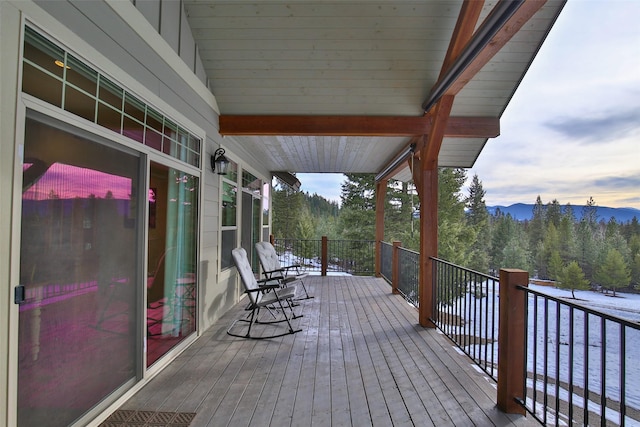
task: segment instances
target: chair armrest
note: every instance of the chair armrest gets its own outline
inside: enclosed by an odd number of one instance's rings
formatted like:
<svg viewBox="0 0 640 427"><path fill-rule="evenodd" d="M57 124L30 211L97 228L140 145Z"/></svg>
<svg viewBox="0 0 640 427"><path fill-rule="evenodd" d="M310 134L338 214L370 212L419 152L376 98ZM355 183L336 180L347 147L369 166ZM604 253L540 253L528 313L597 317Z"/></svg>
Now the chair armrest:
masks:
<svg viewBox="0 0 640 427"><path fill-rule="evenodd" d="M246 288L245 293L249 293L262 292L266 290L272 289L276 289L280 288L280 284L259 284L259 288L253 289L247 289Z"/></svg>
<svg viewBox="0 0 640 427"><path fill-rule="evenodd" d="M265 278L263 279L257 280L258 286L262 289L268 289L277 288L281 286L281 282L280 278ZM272 282L274 283L269 283Z"/></svg>

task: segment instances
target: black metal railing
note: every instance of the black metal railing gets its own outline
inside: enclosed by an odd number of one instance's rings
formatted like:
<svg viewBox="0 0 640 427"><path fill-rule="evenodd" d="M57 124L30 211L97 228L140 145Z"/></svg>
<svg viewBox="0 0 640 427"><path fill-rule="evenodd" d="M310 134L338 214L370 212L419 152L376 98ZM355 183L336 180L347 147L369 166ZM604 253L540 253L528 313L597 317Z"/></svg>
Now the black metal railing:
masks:
<svg viewBox="0 0 640 427"><path fill-rule="evenodd" d="M433 264L434 296L434 324L447 336L485 372L493 379L497 380L497 347L499 310L498 301L498 278L461 267L440 259L432 258Z"/></svg>
<svg viewBox="0 0 640 427"><path fill-rule="evenodd" d="M640 425L640 323L590 308L522 286L517 288L524 291L521 309L525 314L526 322L525 326L526 342L522 397L517 400L535 419L545 425ZM498 278L461 267L438 258L432 258L433 269L433 323L446 335L490 377L497 382L498 362L498 340L500 304ZM381 275L411 303L419 307L419 253L381 242ZM373 241L328 241L329 271L356 271L372 275L375 245ZM300 262L301 241L289 239L275 239L283 263ZM362 249L354 252L370 253L366 269L355 268L359 263L345 260L358 259L348 254L355 246ZM321 263L319 259L307 268L319 271ZM322 241L313 241L317 252L322 253Z"/></svg>
<svg viewBox="0 0 640 427"><path fill-rule="evenodd" d="M275 238L274 243L281 265L289 265L297 263L303 265L308 272L322 272L323 257L326 258L327 272L342 272L355 275L374 275L375 265L375 240L327 240L326 254L323 254L322 240L309 240L282 238Z"/></svg>
<svg viewBox="0 0 640 427"><path fill-rule="evenodd" d="M402 248L398 248L398 262L399 266L398 273L398 284L397 288L401 295L410 303L416 307L419 307L419 268L420 254L414 251Z"/></svg>
<svg viewBox="0 0 640 427"><path fill-rule="evenodd" d="M328 240L327 256L328 264L328 271L334 271L343 272L355 275L368 275L373 276L375 273L375 241L371 240Z"/></svg>
<svg viewBox="0 0 640 427"><path fill-rule="evenodd" d="M306 240L287 238L275 238L273 244L277 254L280 264L284 266L288 265L299 264L303 266L306 272L321 272L321 262L322 248L320 239L310 240Z"/></svg>
<svg viewBox="0 0 640 427"><path fill-rule="evenodd" d="M640 323L590 308L525 287L518 287L528 294L521 308L526 311L525 386L519 403L543 425L639 425L640 419L640 337ZM499 279L464 268L432 257L434 268L434 323L441 330L490 377L497 381L498 351Z"/></svg>
<svg viewBox="0 0 640 427"><path fill-rule="evenodd" d="M381 242L381 275L388 283L392 283L393 263L392 259L393 255L393 245L386 242Z"/></svg>
<svg viewBox="0 0 640 427"><path fill-rule="evenodd" d="M520 287L527 295L527 340L526 363L527 369L526 388L521 404L544 425L559 425L564 423L586 425L637 425L640 420L640 324L592 309L524 287Z"/></svg>

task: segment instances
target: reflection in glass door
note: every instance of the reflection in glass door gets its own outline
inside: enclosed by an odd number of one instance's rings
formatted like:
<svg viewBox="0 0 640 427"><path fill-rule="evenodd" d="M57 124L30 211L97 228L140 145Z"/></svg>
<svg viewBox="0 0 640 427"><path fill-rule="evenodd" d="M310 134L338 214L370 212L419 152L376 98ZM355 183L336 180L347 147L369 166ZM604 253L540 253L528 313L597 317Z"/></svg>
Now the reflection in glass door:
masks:
<svg viewBox="0 0 640 427"><path fill-rule="evenodd" d="M149 196L148 245L147 314L146 318L147 332L147 367L196 330L197 229L198 225L198 177L152 162L150 172Z"/></svg>
<svg viewBox="0 0 640 427"><path fill-rule="evenodd" d="M24 153L21 234L20 283L25 286L26 299L19 309L18 422L20 426L68 426L101 401L118 397L113 392L135 381L139 356L137 344L140 340L137 323L140 295L136 285L141 277L136 261L140 254L138 205L140 160L137 155L116 149L43 122L28 117L26 121Z"/></svg>
<svg viewBox="0 0 640 427"><path fill-rule="evenodd" d="M254 272L258 272L259 263L255 249L255 245L260 239L260 234L262 214L261 209L261 200L255 197L250 193L242 192L242 214L241 245L246 251Z"/></svg>

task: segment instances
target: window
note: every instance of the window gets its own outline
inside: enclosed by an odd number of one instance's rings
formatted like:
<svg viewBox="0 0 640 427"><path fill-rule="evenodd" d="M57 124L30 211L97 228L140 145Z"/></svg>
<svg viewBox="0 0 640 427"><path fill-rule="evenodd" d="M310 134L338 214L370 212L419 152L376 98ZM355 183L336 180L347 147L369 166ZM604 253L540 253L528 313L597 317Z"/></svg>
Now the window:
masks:
<svg viewBox="0 0 640 427"><path fill-rule="evenodd" d="M24 59L22 91L29 94L156 150L164 153L195 167L200 167L201 140L104 75L27 26L25 30Z"/></svg>
<svg viewBox="0 0 640 427"><path fill-rule="evenodd" d="M221 269L226 269L233 266L233 261L231 255L231 251L237 246L237 216L238 194L238 185L237 181L238 175L238 164L230 160L230 162L227 174L222 179L221 210Z"/></svg>

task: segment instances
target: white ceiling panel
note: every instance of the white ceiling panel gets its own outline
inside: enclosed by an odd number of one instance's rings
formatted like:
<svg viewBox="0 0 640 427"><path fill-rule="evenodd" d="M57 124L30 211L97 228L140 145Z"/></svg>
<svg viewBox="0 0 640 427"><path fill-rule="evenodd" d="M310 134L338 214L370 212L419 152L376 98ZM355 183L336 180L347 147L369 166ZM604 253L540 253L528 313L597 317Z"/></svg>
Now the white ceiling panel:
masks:
<svg viewBox="0 0 640 427"><path fill-rule="evenodd" d="M183 0L188 23L198 47L200 57L222 115L421 116L423 103L438 79L463 0L292 1ZM409 137L299 136L228 136L252 153L272 170L295 172L378 172L410 142ZM451 115L500 118L563 5L563 0L550 0L522 28L467 84L456 96ZM482 151L487 138L444 138L439 157L440 166L471 167ZM497 2L486 0L481 17L486 17Z"/></svg>

